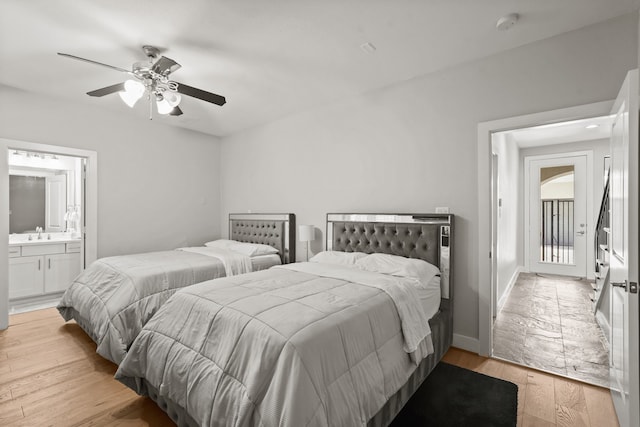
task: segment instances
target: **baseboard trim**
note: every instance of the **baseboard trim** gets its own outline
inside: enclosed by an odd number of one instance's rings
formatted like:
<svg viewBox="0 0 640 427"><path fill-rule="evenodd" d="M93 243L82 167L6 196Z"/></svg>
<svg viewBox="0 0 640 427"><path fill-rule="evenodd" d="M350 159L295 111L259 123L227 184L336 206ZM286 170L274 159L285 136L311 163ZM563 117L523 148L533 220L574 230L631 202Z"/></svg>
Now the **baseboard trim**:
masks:
<svg viewBox="0 0 640 427"><path fill-rule="evenodd" d="M525 269L521 266L517 266L510 280L508 285L499 300L496 309L496 313L499 313L507 299L509 294L511 291L517 280L518 276Z"/></svg>
<svg viewBox="0 0 640 427"><path fill-rule="evenodd" d="M453 339L452 346L471 352L478 354L479 352L479 339L453 333Z"/></svg>
<svg viewBox="0 0 640 427"><path fill-rule="evenodd" d="M49 308L57 306L62 296L62 292L58 293L20 299L12 300L9 301L9 313L10 315L22 313L37 310Z"/></svg>

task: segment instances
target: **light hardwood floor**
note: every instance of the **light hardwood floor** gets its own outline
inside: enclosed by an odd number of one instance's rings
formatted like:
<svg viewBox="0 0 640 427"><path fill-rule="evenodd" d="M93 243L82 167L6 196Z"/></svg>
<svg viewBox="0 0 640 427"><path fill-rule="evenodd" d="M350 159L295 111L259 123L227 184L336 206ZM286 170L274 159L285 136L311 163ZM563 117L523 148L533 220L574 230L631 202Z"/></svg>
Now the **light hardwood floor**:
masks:
<svg viewBox="0 0 640 427"><path fill-rule="evenodd" d="M54 308L11 316L9 329L0 332L0 426L149 426L160 427L173 425L167 415L150 400L140 397L113 378L117 366L95 354L96 346L75 322L65 323ZM608 390L580 383L493 359L484 358L465 351L453 348L444 356L446 362L516 383L518 387L518 426L580 426L603 427L618 425Z"/></svg>

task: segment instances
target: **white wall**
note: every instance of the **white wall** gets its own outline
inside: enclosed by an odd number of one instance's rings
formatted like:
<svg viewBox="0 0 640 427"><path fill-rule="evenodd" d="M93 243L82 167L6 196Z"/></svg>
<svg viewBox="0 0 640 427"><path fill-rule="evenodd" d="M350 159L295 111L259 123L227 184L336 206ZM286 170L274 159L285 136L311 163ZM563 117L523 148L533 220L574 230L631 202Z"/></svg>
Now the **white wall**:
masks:
<svg viewBox="0 0 640 427"><path fill-rule="evenodd" d="M196 245L220 235L220 192L219 185L220 163L220 143L216 137L168 126L129 114L125 106L121 113L87 105L78 105L0 86L0 137L4 138L91 150L98 152L98 257L147 251L168 249L186 245ZM0 278L6 277L5 272L0 271Z"/></svg>
<svg viewBox="0 0 640 427"><path fill-rule="evenodd" d="M313 224L323 230L327 212L363 211L384 212L430 212L437 206L449 206L456 217L454 262L455 305L454 326L456 335L474 340L478 339L478 292L477 155L477 124L484 121L606 100L614 98L627 71L637 66L638 15L632 14L476 61L455 67L291 117L224 138L221 150L223 221L227 212L263 211L296 213L298 224ZM316 241L311 247L315 253L325 242ZM298 257L304 257L304 245L298 245Z"/></svg>
<svg viewBox="0 0 640 427"><path fill-rule="evenodd" d="M498 247L496 260L497 264L497 300L500 304L519 266L518 257L518 251L522 241L519 231L519 197L521 186L519 160L519 149L517 145L510 142L503 133L493 135L492 144L493 153L498 155L498 196L501 200L502 206L498 208L497 229L497 237Z"/></svg>

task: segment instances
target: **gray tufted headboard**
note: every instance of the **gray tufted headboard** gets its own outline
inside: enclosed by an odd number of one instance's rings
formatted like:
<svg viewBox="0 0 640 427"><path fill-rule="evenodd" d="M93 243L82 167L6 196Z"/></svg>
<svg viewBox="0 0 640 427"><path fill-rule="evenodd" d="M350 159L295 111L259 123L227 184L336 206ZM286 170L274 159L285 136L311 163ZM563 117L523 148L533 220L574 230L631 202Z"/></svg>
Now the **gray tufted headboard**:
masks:
<svg viewBox="0 0 640 427"><path fill-rule="evenodd" d="M266 244L274 247L278 250L283 264L295 262L295 214L290 213L284 214L269 214L248 213L244 214L229 214L229 237L230 239L242 242Z"/></svg>
<svg viewBox="0 0 640 427"><path fill-rule="evenodd" d="M439 267L441 271L442 298L448 300L453 298L453 293L450 285L451 273L451 252L453 225L453 215L447 214L327 214L327 250L350 252L383 253L422 259Z"/></svg>

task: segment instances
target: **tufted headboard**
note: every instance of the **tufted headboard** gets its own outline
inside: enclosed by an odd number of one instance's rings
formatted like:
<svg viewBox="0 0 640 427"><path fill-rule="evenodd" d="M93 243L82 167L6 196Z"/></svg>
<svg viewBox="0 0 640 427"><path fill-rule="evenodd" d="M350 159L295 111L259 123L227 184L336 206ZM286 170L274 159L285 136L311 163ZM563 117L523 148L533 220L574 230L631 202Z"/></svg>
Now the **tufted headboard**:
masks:
<svg viewBox="0 0 640 427"><path fill-rule="evenodd" d="M452 299L451 274L451 252L453 225L453 215L447 214L327 214L327 250L350 252L383 253L422 259L439 267L441 272L442 298L447 300Z"/></svg>
<svg viewBox="0 0 640 427"><path fill-rule="evenodd" d="M266 244L275 247L279 252L283 264L295 262L295 214L290 213L284 214L269 214L247 213L245 214L229 214L229 238L241 242Z"/></svg>

